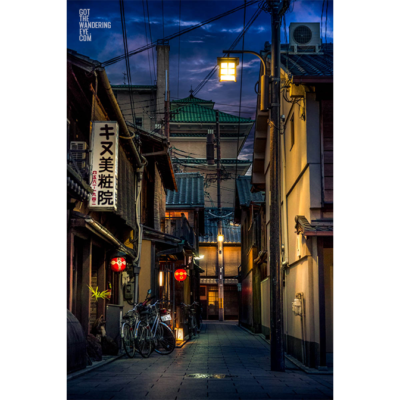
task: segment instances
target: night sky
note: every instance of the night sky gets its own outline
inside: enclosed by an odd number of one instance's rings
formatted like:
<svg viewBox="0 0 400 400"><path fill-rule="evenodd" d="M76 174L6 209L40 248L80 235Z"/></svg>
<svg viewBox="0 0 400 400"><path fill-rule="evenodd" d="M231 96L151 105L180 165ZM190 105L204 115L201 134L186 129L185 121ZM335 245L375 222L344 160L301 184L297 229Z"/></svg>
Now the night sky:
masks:
<svg viewBox="0 0 400 400"><path fill-rule="evenodd" d="M170 99L187 97L192 85L194 90L215 65L217 57L222 56L222 50L229 48L243 28L244 10L239 11L181 36L179 54L179 37L170 41ZM119 1L115 0L91 1L67 0L67 47L101 62L106 61L124 53ZM146 1L138 0L124 0L129 52L150 42L147 15ZM148 1L150 18L152 41L174 33L179 30L179 1ZM181 29L191 26L243 4L243 1L213 1L181 0ZM239 115L240 89L240 70L238 83L219 83L216 74L202 89L196 96L203 99L216 101L215 108L235 115ZM259 61L254 55L244 55L244 61L241 116L255 118L256 95L253 87L258 79ZM286 14L287 37L290 22L321 22L321 16L323 1L294 0ZM270 23L270 15L263 11L245 35L245 49L260 52L264 47L266 41L271 42ZM149 71L153 71L153 56L151 50L130 57L132 84L153 84L154 78ZM89 22L111 22L111 29L90 29L91 41L79 41L79 9L90 9ZM106 68L111 84L120 84L124 83L125 62L121 61ZM328 42L333 42L333 1L329 0L326 36ZM253 143L253 132L251 132L239 158L251 158ZM257 3L246 8L246 23L258 9ZM323 42L325 42L325 9L323 15ZM146 11L147 40L143 12L143 3ZM282 23L281 42L285 42L284 27ZM178 94L178 59L180 53L179 88ZM241 40L235 49L242 49ZM154 60L156 56L154 48Z"/></svg>

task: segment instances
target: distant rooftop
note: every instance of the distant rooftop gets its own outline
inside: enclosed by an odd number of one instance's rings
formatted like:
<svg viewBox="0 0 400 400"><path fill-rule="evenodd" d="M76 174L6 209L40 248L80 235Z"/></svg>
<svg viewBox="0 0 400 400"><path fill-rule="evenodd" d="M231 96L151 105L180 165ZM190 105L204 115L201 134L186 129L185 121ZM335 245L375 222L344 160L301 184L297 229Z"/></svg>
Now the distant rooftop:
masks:
<svg viewBox="0 0 400 400"><path fill-rule="evenodd" d="M251 176L239 176L236 181L236 188L240 205L240 206L244 206L248 207L251 202L255 202L260 203L264 202L264 194L261 192L251 193L250 188L251 190Z"/></svg>
<svg viewBox="0 0 400 400"><path fill-rule="evenodd" d="M204 178L200 173L196 172L197 173L176 173L175 177L178 189L178 191L176 192L168 190L166 198L166 205L167 209L180 207L184 208L193 207L204 207Z"/></svg>
<svg viewBox="0 0 400 400"><path fill-rule="evenodd" d="M204 107L195 102L180 107L173 111L170 122L174 123L185 122L215 123L216 123L216 110L210 108ZM237 123L239 122L248 124L254 122L249 118L244 118L229 114L219 111L219 123Z"/></svg>
<svg viewBox="0 0 400 400"><path fill-rule="evenodd" d="M199 237L199 243L217 243L218 229L218 218L215 218L215 215L218 215L218 208L207 208L205 211L205 235ZM241 229L240 225L233 225L229 222L225 223L225 221L222 226L222 232L224 236L224 243L235 244L240 244L241 240ZM229 208L222 208L226 215L227 214L231 213L231 217L230 219L229 214L225 220L226 221L232 220L234 210Z"/></svg>
<svg viewBox="0 0 400 400"><path fill-rule="evenodd" d="M321 52L313 54L304 54L298 53L292 54L287 52L289 44L281 44L281 68L288 72L294 76L313 77L333 77L333 43L322 44ZM270 44L267 42L265 46L265 51L270 51Z"/></svg>

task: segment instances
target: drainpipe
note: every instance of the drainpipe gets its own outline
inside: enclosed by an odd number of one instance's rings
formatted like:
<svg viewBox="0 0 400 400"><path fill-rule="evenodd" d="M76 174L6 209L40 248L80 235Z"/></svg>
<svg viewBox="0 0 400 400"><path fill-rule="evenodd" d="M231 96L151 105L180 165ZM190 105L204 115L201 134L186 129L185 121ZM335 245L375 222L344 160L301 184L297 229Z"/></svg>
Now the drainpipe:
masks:
<svg viewBox="0 0 400 400"><path fill-rule="evenodd" d="M133 153L136 162L138 166L142 166L143 164L141 157L138 152L132 140L132 136L129 131L124 118L122 114L112 89L106 73L104 69L97 69L97 71L108 98L113 108L114 113L115 111L117 121L121 130L122 135L119 136L124 139L129 139L129 144Z"/></svg>

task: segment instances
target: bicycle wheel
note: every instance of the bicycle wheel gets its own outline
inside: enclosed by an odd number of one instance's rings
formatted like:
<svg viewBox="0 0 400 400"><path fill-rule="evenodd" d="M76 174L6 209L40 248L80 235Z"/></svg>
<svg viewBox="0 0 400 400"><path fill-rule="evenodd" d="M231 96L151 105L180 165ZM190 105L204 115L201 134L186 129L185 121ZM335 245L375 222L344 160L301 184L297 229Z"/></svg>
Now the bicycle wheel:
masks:
<svg viewBox="0 0 400 400"><path fill-rule="evenodd" d="M147 358L148 358L152 351L153 344L152 341L152 336L150 331L150 327L144 322L141 322L138 328L138 333L136 343L137 341L137 348L142 356L142 357Z"/></svg>
<svg viewBox="0 0 400 400"><path fill-rule="evenodd" d="M125 351L128 356L128 357L133 358L135 353L135 345L133 331L128 323L124 323L123 328L122 326L123 342L123 346Z"/></svg>
<svg viewBox="0 0 400 400"><path fill-rule="evenodd" d="M167 355L171 353L175 348L175 344L176 344L174 335L171 329L167 326L161 323L160 323L157 329L156 336L156 342L155 351L159 354L163 355Z"/></svg>

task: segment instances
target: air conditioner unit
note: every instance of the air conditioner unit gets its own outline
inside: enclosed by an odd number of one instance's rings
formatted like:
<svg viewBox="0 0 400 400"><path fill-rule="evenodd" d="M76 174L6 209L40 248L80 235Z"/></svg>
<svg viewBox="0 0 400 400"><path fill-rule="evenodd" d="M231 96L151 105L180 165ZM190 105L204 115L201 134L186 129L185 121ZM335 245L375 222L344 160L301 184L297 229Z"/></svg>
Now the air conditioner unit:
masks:
<svg viewBox="0 0 400 400"><path fill-rule="evenodd" d="M87 148L88 147L86 142L80 141L71 141L70 144L70 153L76 164L79 169L84 169L86 168Z"/></svg>
<svg viewBox="0 0 400 400"><path fill-rule="evenodd" d="M300 54L315 54L320 52L321 50L322 41L320 35L320 23L291 23L289 27L289 53Z"/></svg>

